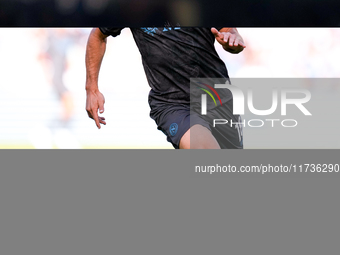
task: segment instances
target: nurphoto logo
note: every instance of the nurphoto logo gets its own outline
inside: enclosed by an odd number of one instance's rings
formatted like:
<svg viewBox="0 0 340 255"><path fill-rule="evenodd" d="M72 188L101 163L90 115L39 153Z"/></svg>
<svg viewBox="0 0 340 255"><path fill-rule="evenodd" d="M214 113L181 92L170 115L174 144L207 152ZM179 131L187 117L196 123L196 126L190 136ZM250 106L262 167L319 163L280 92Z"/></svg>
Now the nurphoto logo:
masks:
<svg viewBox="0 0 340 255"><path fill-rule="evenodd" d="M225 116L221 116L217 119L215 115L211 122L214 128L218 125L243 126L256 127L262 127L267 124L274 128L279 122L282 127L296 127L299 122L295 119L290 119L286 118L289 114L287 108L288 105L292 110L294 108L304 116L312 116L312 113L307 109L306 105L311 99L311 94L309 90L301 88L270 88L271 92L267 90L266 95L262 95L262 94L255 96L253 88L242 89L231 84L229 79L223 84L217 82L213 85L210 85L203 81L195 81L196 87L205 93L201 93L201 106L200 113L202 116L209 115L208 106L208 100L212 100L215 104L209 104L213 107L223 107L223 96L227 95L231 93L233 102L232 105L232 111L230 110L234 116L244 116L246 111L256 116L264 116L267 118L255 118L246 120L244 119L238 118L238 122L232 119L225 118ZM254 97L256 102L263 101L270 102L270 105L263 109L259 109L254 106ZM286 117L284 119L278 118L271 118L269 117L275 113L277 115ZM202 86L197 86L198 83Z"/></svg>

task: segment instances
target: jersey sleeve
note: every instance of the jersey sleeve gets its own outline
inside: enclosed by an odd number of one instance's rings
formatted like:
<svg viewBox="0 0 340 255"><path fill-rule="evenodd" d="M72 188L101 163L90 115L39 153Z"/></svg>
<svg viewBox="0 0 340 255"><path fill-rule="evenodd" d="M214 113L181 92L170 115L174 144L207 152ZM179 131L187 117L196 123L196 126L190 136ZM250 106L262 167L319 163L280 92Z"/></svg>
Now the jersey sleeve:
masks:
<svg viewBox="0 0 340 255"><path fill-rule="evenodd" d="M110 36L116 37L116 36L120 35L120 34L123 29L124 28L115 28L103 27L99 27L100 31L104 34Z"/></svg>

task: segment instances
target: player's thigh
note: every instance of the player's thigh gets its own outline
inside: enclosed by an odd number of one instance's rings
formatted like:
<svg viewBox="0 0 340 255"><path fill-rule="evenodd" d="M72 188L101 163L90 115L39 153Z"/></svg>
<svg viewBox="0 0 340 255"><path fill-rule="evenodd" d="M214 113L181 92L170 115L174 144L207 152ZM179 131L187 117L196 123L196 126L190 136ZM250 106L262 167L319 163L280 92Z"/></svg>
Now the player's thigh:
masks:
<svg viewBox="0 0 340 255"><path fill-rule="evenodd" d="M202 125L196 124L191 127L182 137L179 144L179 148L182 149L220 149L220 147L214 136L212 134L210 130Z"/></svg>

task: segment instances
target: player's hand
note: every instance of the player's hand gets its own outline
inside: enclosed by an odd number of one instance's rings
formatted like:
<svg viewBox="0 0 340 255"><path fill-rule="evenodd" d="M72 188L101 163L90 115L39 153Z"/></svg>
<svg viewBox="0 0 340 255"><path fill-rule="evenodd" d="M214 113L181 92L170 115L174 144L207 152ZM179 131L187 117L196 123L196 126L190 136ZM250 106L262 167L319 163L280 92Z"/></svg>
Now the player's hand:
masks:
<svg viewBox="0 0 340 255"><path fill-rule="evenodd" d="M86 110L88 114L88 116L94 120L99 130L101 127L100 123L101 124L106 125L106 122L104 117L102 117L98 116L98 109L100 114L104 113L104 107L105 99L102 93L98 90L87 90L86 106Z"/></svg>
<svg viewBox="0 0 340 255"><path fill-rule="evenodd" d="M233 32L220 32L215 28L211 28L211 31L214 35L217 41L222 45L225 50L231 53L236 54L241 52L246 47L242 38L237 31Z"/></svg>

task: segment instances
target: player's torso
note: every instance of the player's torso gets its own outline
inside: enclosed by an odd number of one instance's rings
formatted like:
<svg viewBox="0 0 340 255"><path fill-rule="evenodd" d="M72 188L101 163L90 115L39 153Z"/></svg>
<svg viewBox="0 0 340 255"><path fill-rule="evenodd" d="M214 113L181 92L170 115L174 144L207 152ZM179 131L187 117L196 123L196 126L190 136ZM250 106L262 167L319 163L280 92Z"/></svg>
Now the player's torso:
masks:
<svg viewBox="0 0 340 255"><path fill-rule="evenodd" d="M189 96L190 78L205 77L224 77L228 75L225 65L216 52L214 46L214 37L209 28L185 27L173 27L155 28L149 27L147 28L132 28L131 30L142 57L142 59L147 78L152 89L152 96L172 101L187 101Z"/></svg>

